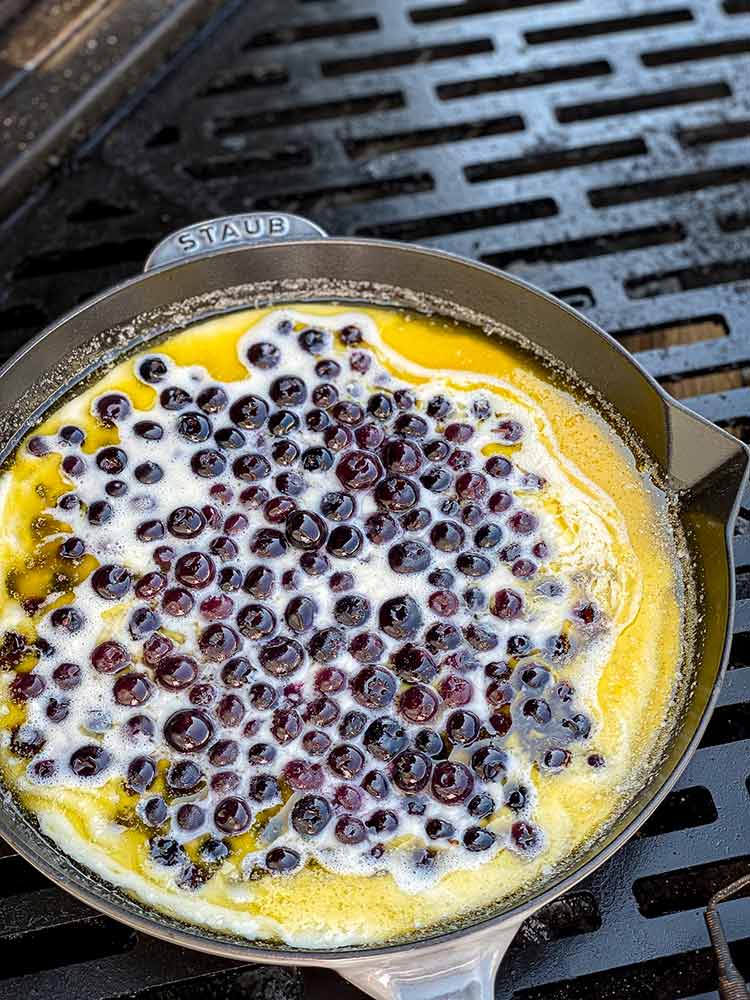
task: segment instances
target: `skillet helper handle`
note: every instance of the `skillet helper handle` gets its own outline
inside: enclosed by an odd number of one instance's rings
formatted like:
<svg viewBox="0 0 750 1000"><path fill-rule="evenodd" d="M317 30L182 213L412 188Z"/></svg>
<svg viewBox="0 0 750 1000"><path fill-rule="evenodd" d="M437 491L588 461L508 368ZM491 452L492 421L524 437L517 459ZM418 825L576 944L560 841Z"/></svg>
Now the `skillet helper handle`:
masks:
<svg viewBox="0 0 750 1000"><path fill-rule="evenodd" d="M490 928L430 947L405 947L375 958L364 958L354 961L351 966L336 963L336 971L375 1000L495 1000L495 977L502 958L520 926L519 921L511 925Z"/></svg>
<svg viewBox="0 0 750 1000"><path fill-rule="evenodd" d="M144 266L146 272L160 266L177 263L188 259L238 247L292 240L324 237L328 235L319 226L300 216L277 212L256 212L224 216L203 221L176 231L165 238L156 246L147 259Z"/></svg>

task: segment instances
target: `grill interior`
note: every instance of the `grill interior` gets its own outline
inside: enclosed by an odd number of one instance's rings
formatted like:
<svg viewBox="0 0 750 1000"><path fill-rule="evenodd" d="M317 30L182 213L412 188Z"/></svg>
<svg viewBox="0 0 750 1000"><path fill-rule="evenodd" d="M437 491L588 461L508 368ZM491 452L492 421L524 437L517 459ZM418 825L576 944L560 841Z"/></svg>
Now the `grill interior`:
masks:
<svg viewBox="0 0 750 1000"><path fill-rule="evenodd" d="M300 211L336 234L358 234L424 242L481 259L529 279L586 312L621 340L669 391L745 440L750 440L750 7L748 0L326 0L130 3L130 33L109 34L94 0L69 0L81 29L45 55L41 48L61 33L47 3L14 0L0 16L0 106L19 135L44 139L51 122L27 95L68 86L58 67L80 40L79 58L98 31L121 62L147 25L137 85L125 74L114 99L94 99L62 163L32 156L32 178L16 146L2 152L7 213L0 250L0 354L6 358L48 321L104 287L138 270L149 250L166 232L204 217L252 208ZM630 1000L716 997L716 972L701 911L713 892L750 869L750 496L734 538L739 603L728 679L705 739L679 785L632 842L592 878L527 921L503 964L497 994L520 1000L580 1000L594 996ZM0 1000L22 997L162 1000L257 997L291 1000L357 993L327 972L231 967L227 962L161 944L104 919L47 883L7 848L1 848ZM721 906L736 965L750 978L750 901L746 898ZM183 16L180 31L161 29L158 19L176 11ZM24 34L24 18L34 15L37 34Z"/></svg>

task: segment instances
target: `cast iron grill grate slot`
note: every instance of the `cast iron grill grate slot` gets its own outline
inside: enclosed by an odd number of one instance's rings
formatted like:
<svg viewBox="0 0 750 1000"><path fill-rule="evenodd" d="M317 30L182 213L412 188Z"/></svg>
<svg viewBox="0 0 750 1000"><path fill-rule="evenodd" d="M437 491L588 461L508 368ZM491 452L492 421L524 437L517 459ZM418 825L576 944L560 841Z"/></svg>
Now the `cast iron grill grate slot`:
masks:
<svg viewBox="0 0 750 1000"><path fill-rule="evenodd" d="M702 948L679 954L674 954L638 964L625 965L566 981L514 992L512 1000L590 1000L594 997L609 997L618 1000L676 1000L695 996L717 988L714 952L709 948ZM746 978L750 975L750 937L732 943L730 949L735 963Z"/></svg>
<svg viewBox="0 0 750 1000"><path fill-rule="evenodd" d="M719 211L716 216L716 220L721 230L727 233L739 232L750 227L750 211L725 212Z"/></svg>
<svg viewBox="0 0 750 1000"><path fill-rule="evenodd" d="M670 395L678 399L689 400L690 398L725 392L728 390L737 389L750 384L750 369L746 366L739 367L733 364L723 366L717 365L703 372L695 372L690 375L678 376L674 375L662 376L658 380Z"/></svg>
<svg viewBox="0 0 750 1000"><path fill-rule="evenodd" d="M126 205L119 205L96 198L91 198L85 202L78 208L67 215L68 221L72 222L89 223L116 218L122 218L133 215L133 207Z"/></svg>
<svg viewBox="0 0 750 1000"><path fill-rule="evenodd" d="M750 702L728 705L721 705L715 710L706 730L701 743L702 747L722 746L737 741L750 740ZM750 593L749 579L740 575L738 582L738 597L747 597Z"/></svg>
<svg viewBox="0 0 750 1000"><path fill-rule="evenodd" d="M710 791L707 787L698 786L674 791L670 793L640 830L638 834L640 838L654 837L714 823L718 818L718 813ZM644 892L644 899L650 899L649 893Z"/></svg>
<svg viewBox="0 0 750 1000"><path fill-rule="evenodd" d="M152 248L152 243L144 239L133 239L120 242L105 242L69 252L52 252L29 256L19 264L13 275L14 279L21 281L39 277L79 272L83 270L95 270L126 261L141 262Z"/></svg>
<svg viewBox="0 0 750 1000"><path fill-rule="evenodd" d="M654 67L664 66L684 62L713 59L742 54L750 53L750 38L739 38L686 47L667 49L644 53L641 58L645 66Z"/></svg>
<svg viewBox="0 0 750 1000"><path fill-rule="evenodd" d="M655 273L627 279L624 286L629 297L634 299L647 298L717 285L732 283L750 278L750 260L735 260L727 262L722 262Z"/></svg>
<svg viewBox="0 0 750 1000"><path fill-rule="evenodd" d="M257 33L246 42L244 48L248 50L271 46L286 46L308 41L335 38L374 31L379 27L378 19L373 16L357 18L345 19L329 22L306 24L294 27L283 27Z"/></svg>
<svg viewBox="0 0 750 1000"><path fill-rule="evenodd" d="M681 242L685 237L684 227L677 223L672 223L615 233L604 233L576 240L542 244L534 247L516 248L500 253L483 254L482 260L502 269L514 270L529 264L574 262L583 258L591 258L638 249Z"/></svg>
<svg viewBox="0 0 750 1000"><path fill-rule="evenodd" d="M183 984L170 987L167 993L161 986L139 991L137 1000L248 1000L275 1000L279 998L286 1000L302 1000L306 994L302 974L298 969L277 969L256 965L244 966L192 980ZM305 969L305 980L311 978L316 973ZM349 1000L353 986L344 999Z"/></svg>
<svg viewBox="0 0 750 1000"><path fill-rule="evenodd" d="M412 241L434 236L496 226L510 225L535 219L546 218L557 214L558 209L554 200L549 198L540 198L529 201L495 206L464 212L360 227L357 232L362 235L377 236Z"/></svg>
<svg viewBox="0 0 750 1000"><path fill-rule="evenodd" d="M570 288L561 288L552 290L553 295L579 310L584 310L593 309L596 304L595 298L591 289L586 287L581 286Z"/></svg>
<svg viewBox="0 0 750 1000"><path fill-rule="evenodd" d="M750 283L750 181L746 148L750 135L747 0L390 0L300 0L282 9L275 0L205 0L217 14L172 58L170 48L159 76L131 83L129 100L58 170L24 207L20 187L0 247L0 357L6 357L48 322L108 284L137 272L148 249L171 230L200 218L260 207L299 210L336 235L358 233L421 241L510 269L587 312L639 358L668 391L739 436L750 441L750 337L746 306ZM680 782L625 851L581 886L528 921L505 962L498 994L541 1000L666 1000L715 993L717 976L695 895L682 895L680 872L745 859L750 788L750 492L734 540L740 603L727 683L703 744ZM58 1000L64 983L65 1000L217 1000L259 995L271 1000L315 1000L322 995L360 996L329 973L228 966L226 962L143 938L119 952L104 940L85 949L86 931L101 918L48 884L0 846L0 866L9 861L3 905L5 936L17 935L19 954L0 967L0 1000ZM750 899L725 904L722 915L739 965L750 973ZM2 100L0 126L15 111L34 124L35 103L49 75L40 73L15 107ZM133 19L143 0L130 0ZM21 955L31 955L25 979Z"/></svg>
<svg viewBox="0 0 750 1000"><path fill-rule="evenodd" d="M602 919L597 899L590 892L571 892L562 897L550 902L525 921L520 930L518 944L522 946L537 945L581 934L589 934L601 928Z"/></svg>
<svg viewBox="0 0 750 1000"><path fill-rule="evenodd" d="M574 168L589 164L602 163L624 158L646 155L649 150L644 140L639 138L627 139L544 153L539 153L513 159L470 164L463 169L466 179L471 183L475 183L568 168Z"/></svg>
<svg viewBox="0 0 750 1000"><path fill-rule="evenodd" d="M241 92L258 88L272 87L287 83L289 79L288 71L284 66L278 65L253 67L240 72L233 69L217 74L211 82L196 94L197 98L212 97L222 94Z"/></svg>
<svg viewBox="0 0 750 1000"><path fill-rule="evenodd" d="M287 169L303 167L311 164L313 160L313 153L307 146L289 145L279 149L263 149L252 155L219 157L186 163L182 169L192 177L201 181L208 181L233 177L239 178L248 173L257 173L271 169Z"/></svg>
<svg viewBox="0 0 750 1000"><path fill-rule="evenodd" d="M730 167L701 171L697 173L658 178L651 178L642 182L589 190L589 198L593 206L597 208L683 194L715 187L729 185L750 180L750 165L740 165Z"/></svg>
<svg viewBox="0 0 750 1000"><path fill-rule="evenodd" d="M665 873L636 880L633 890L639 910L647 919L706 906L713 895L721 888L750 873L750 854L727 861L718 861L708 864ZM750 897L750 887L738 897Z"/></svg>
<svg viewBox="0 0 750 1000"><path fill-rule="evenodd" d="M438 85L436 92L441 100L447 101L505 91L543 86L610 75L613 69L607 60L598 60L581 62L498 75L479 79L469 79Z"/></svg>
<svg viewBox="0 0 750 1000"><path fill-rule="evenodd" d="M499 117L431 128L362 138L344 138L343 145L349 157L355 160L366 159L387 153L415 149L448 143L468 141L525 130L524 119L516 113Z"/></svg>
<svg viewBox="0 0 750 1000"><path fill-rule="evenodd" d="M281 127L318 122L400 108L404 106L404 96L399 92L388 92L357 98L264 111L255 114L228 116L216 119L213 130L216 136L221 137L242 131L247 133L254 129Z"/></svg>
<svg viewBox="0 0 750 1000"><path fill-rule="evenodd" d="M157 148L163 146L176 144L181 139L181 133L180 129L174 126L164 126L152 135L145 144L146 148Z"/></svg>
<svg viewBox="0 0 750 1000"><path fill-rule="evenodd" d="M717 142L730 141L750 137L750 120L722 122L702 127L678 130L677 135L681 144L688 148Z"/></svg>
<svg viewBox="0 0 750 1000"><path fill-rule="evenodd" d="M741 633L735 635L732 642L730 657L730 669L735 669L750 666L750 633ZM738 555L736 553L737 569L741 571L750 568L750 546L745 553Z"/></svg>
<svg viewBox="0 0 750 1000"><path fill-rule="evenodd" d="M590 121L599 118L670 108L677 106L722 99L731 96L731 89L726 83L719 81L710 83L638 94L627 97L622 97L563 106L556 108L556 116L561 123L568 123Z"/></svg>
<svg viewBox="0 0 750 1000"><path fill-rule="evenodd" d="M50 969L63 969L81 962L91 962L126 953L133 949L137 940L136 933L123 925L103 917L91 917L82 923L31 932L17 938L0 941L0 964L4 978L20 977Z"/></svg>
<svg viewBox="0 0 750 1000"><path fill-rule="evenodd" d="M431 63L492 52L494 47L490 39L484 38L453 43L436 44L430 46L380 52L368 56L341 58L334 60L326 60L321 63L322 76L331 77Z"/></svg>
<svg viewBox="0 0 750 1000"><path fill-rule="evenodd" d="M640 327L635 329L615 330L609 331L629 351L636 353L647 350L662 350L666 348L709 341L728 336L729 329L725 318L716 314L678 322L671 322Z"/></svg>
<svg viewBox="0 0 750 1000"><path fill-rule="evenodd" d="M523 8L528 8L542 6L552 6L556 4L565 2L565 0L464 0L464 2L418 8L411 10L410 15L412 21L417 24L422 24L463 17L467 17L512 11Z"/></svg>
<svg viewBox="0 0 750 1000"><path fill-rule="evenodd" d="M578 41L582 39L622 32L637 31L674 24L688 23L694 19L690 9L678 8L670 10L657 11L626 17L612 18L591 22L576 22L572 24L524 32L524 38L528 45L534 45L571 40Z"/></svg>
<svg viewBox="0 0 750 1000"><path fill-rule="evenodd" d="M254 208L265 210L280 210L284 209L295 212L312 211L323 202L339 205L365 202L393 197L406 193L411 194L433 190L434 182L430 174L420 173L385 179L378 181L319 189L311 192L299 193L288 193L272 197L255 199Z"/></svg>
<svg viewBox="0 0 750 1000"><path fill-rule="evenodd" d="M49 886L49 881L38 871L19 856L11 852L0 859L0 898L10 897L21 893L44 889Z"/></svg>

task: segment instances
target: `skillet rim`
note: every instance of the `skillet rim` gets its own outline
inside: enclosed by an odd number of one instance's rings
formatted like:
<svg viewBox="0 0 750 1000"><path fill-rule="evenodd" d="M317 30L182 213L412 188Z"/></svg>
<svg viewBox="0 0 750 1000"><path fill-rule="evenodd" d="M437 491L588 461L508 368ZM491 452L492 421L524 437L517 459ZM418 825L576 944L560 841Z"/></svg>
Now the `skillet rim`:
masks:
<svg viewBox="0 0 750 1000"><path fill-rule="evenodd" d="M679 413L703 426L734 449L733 459L742 463L734 486L735 496L723 525L727 601L722 653L705 706L682 753L653 793L644 784L625 812L635 811L624 827L599 849L595 845L576 867L542 891L498 914L486 916L449 931L374 947L347 946L321 950L270 946L249 940L215 936L206 928L168 919L156 910L136 912L147 905L116 898L104 879L86 874L85 866L69 857L40 831L24 822L24 826L0 803L0 833L19 854L61 888L93 908L137 930L169 942L218 956L264 963L343 967L375 958L448 944L495 927L513 926L545 904L571 889L621 849L648 819L679 780L697 748L719 697L729 658L735 608L733 529L750 468L750 449L727 432L671 396L613 336L569 304L517 276L467 257L428 246L367 238L325 237L266 242L250 246L224 247L150 269L114 285L74 307L24 344L0 368L0 381L4 380L18 363L56 333L99 304L142 283L206 259L273 249L338 245L396 250L429 258L434 257L478 271L522 289L580 322L590 334L604 341L656 393L666 410ZM17 445L24 430L12 434L0 453L3 462ZM63 864L72 865L77 879L73 884L58 868ZM51 861L38 850L36 843L26 843L29 832L51 855ZM11 794L1 785L3 801ZM645 794L647 801L638 808L638 799ZM685 720L673 736L686 729ZM31 414L30 420L43 408L38 406Z"/></svg>

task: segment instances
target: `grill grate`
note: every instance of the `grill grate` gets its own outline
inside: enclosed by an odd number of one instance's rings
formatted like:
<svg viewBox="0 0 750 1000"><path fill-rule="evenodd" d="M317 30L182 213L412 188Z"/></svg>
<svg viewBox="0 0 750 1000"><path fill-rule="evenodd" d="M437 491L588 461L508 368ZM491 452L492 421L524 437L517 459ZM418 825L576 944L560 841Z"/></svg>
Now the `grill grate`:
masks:
<svg viewBox="0 0 750 1000"><path fill-rule="evenodd" d="M47 321L108 284L138 270L149 248L168 231L205 216L258 207L301 211L332 231L418 240L482 259L530 279L584 310L618 337L668 389L708 417L750 441L750 57L749 0L380 0L260 0L205 3L203 28L122 108L100 105L100 129L57 170L35 164L44 179L24 203L19 187L0 248L2 355L6 357ZM735 535L739 605L728 680L702 746L679 784L636 839L581 887L528 921L505 960L498 991L517 1000L577 1000L591 996L627 999L716 998L716 973L701 910L716 889L749 869L747 827L750 793L750 496ZM360 994L324 972L245 968L142 938L102 918L51 886L6 848L1 853L0 997L178 1000L261 995L286 1000ZM736 964L750 977L750 902L743 898L721 906Z"/></svg>

